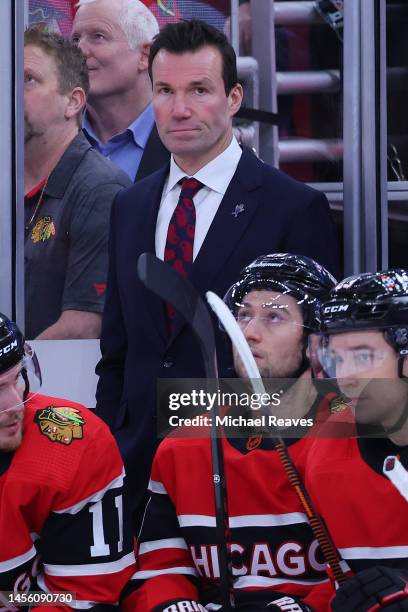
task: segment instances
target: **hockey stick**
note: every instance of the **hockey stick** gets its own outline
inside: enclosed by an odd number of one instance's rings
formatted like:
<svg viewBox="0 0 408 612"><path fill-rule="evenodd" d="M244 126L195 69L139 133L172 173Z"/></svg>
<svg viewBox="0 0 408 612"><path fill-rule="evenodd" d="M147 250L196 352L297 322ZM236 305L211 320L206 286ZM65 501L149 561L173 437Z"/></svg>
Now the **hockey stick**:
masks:
<svg viewBox="0 0 408 612"><path fill-rule="evenodd" d="M316 511L304 484L283 440L280 436L270 436L278 453L290 483L295 491L304 510L314 535L319 544L325 559L331 569L336 580L340 584L344 583L347 578L341 566L341 558L326 526L321 517ZM258 393L266 393L265 388L258 367L247 342L240 328L228 307L215 293L210 291L206 293L207 301L226 331L232 343L240 357L254 391Z"/></svg>
<svg viewBox="0 0 408 612"><path fill-rule="evenodd" d="M193 286L171 267L150 253L143 253L138 260L137 268L139 277L145 286L163 300L173 306L183 317L192 329L199 343L204 362L206 377L214 381L218 379L215 343L212 321L207 307ZM213 409L213 417L211 421L211 455L213 474L216 527L216 532L221 591L223 608L227 611L234 607L233 586L233 580L229 568L232 568L230 546L227 495L222 440L217 434L217 424L218 408L215 403Z"/></svg>

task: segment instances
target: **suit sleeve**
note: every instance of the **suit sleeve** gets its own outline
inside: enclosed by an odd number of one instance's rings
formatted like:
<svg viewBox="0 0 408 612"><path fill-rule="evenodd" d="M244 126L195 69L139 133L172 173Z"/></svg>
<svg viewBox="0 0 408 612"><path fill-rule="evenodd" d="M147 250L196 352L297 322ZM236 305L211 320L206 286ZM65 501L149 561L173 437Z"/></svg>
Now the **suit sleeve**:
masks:
<svg viewBox="0 0 408 612"><path fill-rule="evenodd" d="M315 260L330 271L336 278L340 277L341 272L338 235L333 221L329 205L326 196L320 193L316 193L309 203L301 208L299 207L296 215L295 215L288 234L285 241L285 251L293 253L307 255Z"/></svg>
<svg viewBox="0 0 408 612"><path fill-rule="evenodd" d="M174 504L166 489L166 482L159 464L165 460L159 448L153 463L151 478L149 484L150 497L146 509L140 536L137 560L136 571L126 588L121 608L126 612L137 610L141 612L148 612L160 605L180 598L198 601L197 577L198 575L186 542L181 533Z"/></svg>
<svg viewBox="0 0 408 612"><path fill-rule="evenodd" d="M115 213L118 205L120 205L119 197L116 197L112 209L109 238L109 263L107 284L105 305L102 322L101 340L100 344L102 356L96 367L96 373L99 377L96 394L96 412L112 429L121 401L124 377L124 368L127 350L127 337L123 317L120 297L117 284L116 259L116 234Z"/></svg>

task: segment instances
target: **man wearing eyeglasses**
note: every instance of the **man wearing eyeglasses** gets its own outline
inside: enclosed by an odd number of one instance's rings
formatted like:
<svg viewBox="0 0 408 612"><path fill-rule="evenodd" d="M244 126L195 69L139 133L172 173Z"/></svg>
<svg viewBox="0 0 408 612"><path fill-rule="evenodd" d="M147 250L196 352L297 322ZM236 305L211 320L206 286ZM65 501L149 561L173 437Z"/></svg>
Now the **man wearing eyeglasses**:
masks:
<svg viewBox="0 0 408 612"><path fill-rule="evenodd" d="M373 273L366 273L346 278L333 289L329 299L322 304L320 332L317 336L320 366L327 376L336 380L355 418L354 437L327 438L314 441L309 454L306 472L306 484L319 512L323 517L343 558L354 574L337 592L331 608L337 612L360 612L379 610L399 611L408 610L408 399L408 272L402 268Z"/></svg>

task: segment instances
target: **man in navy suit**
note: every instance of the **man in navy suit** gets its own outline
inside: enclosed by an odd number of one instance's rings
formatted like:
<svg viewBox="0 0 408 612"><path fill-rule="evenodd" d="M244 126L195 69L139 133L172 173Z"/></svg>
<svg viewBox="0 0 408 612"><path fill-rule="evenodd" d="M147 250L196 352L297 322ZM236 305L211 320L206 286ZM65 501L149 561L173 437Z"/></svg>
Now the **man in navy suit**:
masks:
<svg viewBox="0 0 408 612"><path fill-rule="evenodd" d="M114 203L111 222L110 267L101 341L102 358L98 365L97 412L110 426L121 450L133 489L135 508L142 505L153 453L158 442L155 419L157 378L199 378L205 375L198 347L191 331L181 319L173 318L162 302L146 290L138 279L136 268L139 255L144 252L154 253L187 276L200 293L211 290L222 296L236 279L241 269L262 253L289 252L310 256L333 272L338 272L338 245L327 201L323 195L301 184L262 162L249 150L241 150L232 133L232 117L239 109L242 99L242 87L237 81L235 53L223 34L199 20L167 25L153 42L149 58L149 71L153 86L153 101L159 134L164 144L172 153L170 164L120 194ZM229 358L220 333L217 344L220 373L227 374ZM187 183L197 187L186 193L179 182L186 177L193 177Z"/></svg>

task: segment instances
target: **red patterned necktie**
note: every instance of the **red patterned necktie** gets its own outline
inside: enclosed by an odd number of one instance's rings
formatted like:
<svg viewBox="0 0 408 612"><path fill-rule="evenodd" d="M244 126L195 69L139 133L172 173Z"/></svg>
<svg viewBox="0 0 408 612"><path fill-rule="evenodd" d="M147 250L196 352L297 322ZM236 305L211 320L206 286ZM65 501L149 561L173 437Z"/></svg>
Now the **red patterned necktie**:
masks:
<svg viewBox="0 0 408 612"><path fill-rule="evenodd" d="M170 265L185 278L190 274L193 261L193 251L195 231L196 213L193 198L204 185L195 178L187 178L185 177L178 182L181 186L181 190L178 202L169 224L164 255L164 261ZM166 308L169 324L170 332L173 328L172 323L174 319L175 315L174 309L167 303Z"/></svg>

